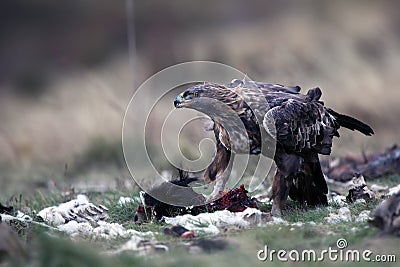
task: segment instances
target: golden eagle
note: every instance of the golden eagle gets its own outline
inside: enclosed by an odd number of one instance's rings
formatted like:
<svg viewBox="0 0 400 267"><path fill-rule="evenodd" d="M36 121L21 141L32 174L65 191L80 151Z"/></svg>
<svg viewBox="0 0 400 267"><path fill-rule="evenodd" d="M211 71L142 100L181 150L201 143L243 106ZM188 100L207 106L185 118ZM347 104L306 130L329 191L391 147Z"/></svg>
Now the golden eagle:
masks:
<svg viewBox="0 0 400 267"><path fill-rule="evenodd" d="M318 154L329 155L331 151L333 136L339 137L338 130L341 126L352 130L356 130L369 136L374 133L371 127L356 119L346 115L340 114L329 108L325 107L320 98L323 92L318 88L311 89L305 94L300 93L301 88L297 86L293 87L251 81L233 80L230 84L224 85L209 83L197 84L187 89L176 97L174 102L175 108L191 108L207 114L214 121L213 128L216 140L216 154L212 162L205 171L205 180L215 181L214 191L210 196L216 196L223 190L232 167L230 163L235 153L262 154L274 160L277 166L277 170L272 185L272 197L273 201L272 214L279 217L284 204L288 196L293 199L309 205L326 205L328 189L319 161ZM275 148L271 155L271 143Z"/></svg>

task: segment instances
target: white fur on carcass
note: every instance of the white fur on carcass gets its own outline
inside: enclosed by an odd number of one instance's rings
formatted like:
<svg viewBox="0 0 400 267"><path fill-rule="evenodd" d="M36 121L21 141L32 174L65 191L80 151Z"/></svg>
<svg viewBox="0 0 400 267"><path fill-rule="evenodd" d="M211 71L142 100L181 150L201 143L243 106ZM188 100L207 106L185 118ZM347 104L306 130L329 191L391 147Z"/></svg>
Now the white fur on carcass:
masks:
<svg viewBox="0 0 400 267"><path fill-rule="evenodd" d="M104 221L108 219L108 209L102 205L96 206L90 202L86 195L77 195L76 199L63 203L57 206L48 207L40 211L38 214L47 224L54 226L58 226L67 223L71 221L84 222L95 224L99 221Z"/></svg>
<svg viewBox="0 0 400 267"><path fill-rule="evenodd" d="M230 226L233 226L239 228L248 228L254 226L263 226L275 223L284 223L285 221L279 218L275 218L266 213L254 208L248 208L242 212L233 212L226 210L222 210L211 213L203 213L196 215L187 214L174 217L164 217L163 219L167 224L176 225L180 225L188 229L193 230L196 232L202 232L208 234L216 234L220 233L219 228Z"/></svg>
<svg viewBox="0 0 400 267"><path fill-rule="evenodd" d="M121 225L117 223L110 223L105 221L108 219L108 209L101 205L97 206L90 202L86 195L79 195L74 199L56 206L48 207L40 211L38 214L47 224L55 227L59 230L66 233L72 237L79 236L101 238L107 239L111 238L136 236L141 238L154 236L152 232L139 232L132 229L126 229Z"/></svg>

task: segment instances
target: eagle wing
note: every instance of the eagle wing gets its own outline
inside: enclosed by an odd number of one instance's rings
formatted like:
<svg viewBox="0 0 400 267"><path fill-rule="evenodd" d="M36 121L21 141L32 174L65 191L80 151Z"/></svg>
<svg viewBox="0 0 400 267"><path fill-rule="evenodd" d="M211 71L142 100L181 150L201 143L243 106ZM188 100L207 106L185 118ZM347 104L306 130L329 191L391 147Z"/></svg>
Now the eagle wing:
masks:
<svg viewBox="0 0 400 267"><path fill-rule="evenodd" d="M270 109L266 113L263 120L263 126L267 132L289 151L297 152L301 152L308 149L314 149L319 153L326 154L321 148L332 145L332 136L338 136L337 130L339 126L334 117L329 114L328 110L324 107L323 102L319 101L320 93L320 89L316 88L311 90L302 98L285 97L285 95L280 96L281 100L272 104Z"/></svg>
<svg viewBox="0 0 400 267"><path fill-rule="evenodd" d="M300 86L286 86L278 84L265 83L261 82L246 80L233 79L230 84L225 85L229 88L234 89L239 87L256 88L264 92L269 92L273 91L278 92L284 92L288 93L297 94L299 93L301 89Z"/></svg>

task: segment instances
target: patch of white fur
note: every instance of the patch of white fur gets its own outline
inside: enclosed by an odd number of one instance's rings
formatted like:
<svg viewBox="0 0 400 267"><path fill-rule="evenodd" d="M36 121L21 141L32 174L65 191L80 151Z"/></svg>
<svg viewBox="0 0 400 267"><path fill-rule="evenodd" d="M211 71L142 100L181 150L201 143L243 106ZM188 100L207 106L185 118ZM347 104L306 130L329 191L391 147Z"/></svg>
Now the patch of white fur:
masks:
<svg viewBox="0 0 400 267"><path fill-rule="evenodd" d="M233 212L226 210L217 211L213 213L202 213L195 216L189 214L173 217L164 217L163 219L167 224L176 225L180 225L190 230L194 230L195 232L199 232L216 235L220 233L220 229L225 227L248 228L252 226L260 227L275 223L282 223L287 222L280 218L273 218L268 214L254 208L248 208L242 212Z"/></svg>
<svg viewBox="0 0 400 267"><path fill-rule="evenodd" d="M46 208L40 211L38 214L48 225L55 226L58 230L66 233L72 237L80 236L104 239L110 239L118 237L122 237L126 238L132 236L143 238L153 237L153 232L140 232L130 229L126 229L121 225L117 223L113 223L105 222L108 218L107 208L101 205L97 206L89 202L89 199L84 195L78 195L77 198L59 205ZM119 201L119 205L124 205L130 202L137 202L137 200L130 198L121 197Z"/></svg>
<svg viewBox="0 0 400 267"><path fill-rule="evenodd" d="M75 199L61 204L57 206L48 207L42 210L37 215L42 218L47 224L54 226L58 226L66 223L73 220L79 222L88 222L92 224L96 224L99 221L108 219L108 209L105 207L100 205L98 207L93 204L89 202L87 196L83 195L78 195Z"/></svg>

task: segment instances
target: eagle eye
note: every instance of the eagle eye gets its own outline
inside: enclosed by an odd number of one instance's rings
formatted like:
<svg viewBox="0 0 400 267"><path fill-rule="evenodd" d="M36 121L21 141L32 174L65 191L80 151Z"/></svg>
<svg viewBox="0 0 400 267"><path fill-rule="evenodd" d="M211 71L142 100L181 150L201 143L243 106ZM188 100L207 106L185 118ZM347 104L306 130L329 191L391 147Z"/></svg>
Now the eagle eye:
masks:
<svg viewBox="0 0 400 267"><path fill-rule="evenodd" d="M199 93L198 92L194 92L193 95L195 97L199 97Z"/></svg>

